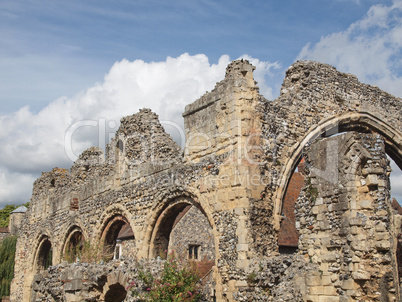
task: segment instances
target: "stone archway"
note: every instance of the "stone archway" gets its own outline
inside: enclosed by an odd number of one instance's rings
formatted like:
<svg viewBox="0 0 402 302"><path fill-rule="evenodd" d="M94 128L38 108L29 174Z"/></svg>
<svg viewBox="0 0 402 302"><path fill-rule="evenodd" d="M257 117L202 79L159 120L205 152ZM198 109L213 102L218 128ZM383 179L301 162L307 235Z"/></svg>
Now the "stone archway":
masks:
<svg viewBox="0 0 402 302"><path fill-rule="evenodd" d="M190 260L205 261L211 268L215 263L215 244L212 227L208 220L206 215L201 206L192 199L188 197L177 197L166 204L164 208L160 211L159 215L155 222L150 242L149 258L153 258L157 257L166 258L169 253L173 253L182 260Z"/></svg>
<svg viewBox="0 0 402 302"><path fill-rule="evenodd" d="M46 269L53 264L53 256L52 245L50 240L48 236L43 236L39 243L34 261L34 271L40 272L41 271Z"/></svg>
<svg viewBox="0 0 402 302"><path fill-rule="evenodd" d="M105 285L103 290L104 296L104 301L107 302L120 302L124 301L127 295L127 291L126 289L128 284L127 279L128 281L128 276L121 271L117 271L119 272L114 272L109 274L107 277L107 281Z"/></svg>
<svg viewBox="0 0 402 302"><path fill-rule="evenodd" d="M393 159L398 166L402 169L402 135L399 131L392 127L384 121L378 118L372 114L367 112L361 112L357 113L347 113L341 116L333 116L322 121L305 134L301 141L294 146L292 150L291 155L286 164L281 171L281 176L279 184L274 196L274 211L273 215L274 219L274 229L279 230L280 226L281 214L283 200L291 177L297 165L300 161L303 155L303 148L308 144L320 137L328 137L339 133L351 131L364 132L362 133L372 132L380 134L384 139L387 154Z"/></svg>
<svg viewBox="0 0 402 302"><path fill-rule="evenodd" d="M340 135L315 141L306 148L307 180L296 206L296 220L299 225L298 229L300 233L299 254L308 256L311 263L321 269L321 281L328 277L340 281L326 284L320 281L315 285L326 287L327 296L351 296L341 289L347 288L355 290L363 300L382 300L388 297L392 301L399 292L396 270L394 232L392 221L393 215L390 210L389 185L387 179L389 166L385 151L385 141L379 134L348 132ZM314 275L307 272L308 277Z"/></svg>
<svg viewBox="0 0 402 302"><path fill-rule="evenodd" d="M72 226L67 233L66 236L62 250L62 258L70 262L74 262L79 255L82 250L83 246L85 242L85 238L81 228L78 226Z"/></svg>
<svg viewBox="0 0 402 302"><path fill-rule="evenodd" d="M109 218L103 228L101 238L101 244L105 252L106 259L119 259L123 256L135 258L135 239L133 231L126 217L120 214L116 214Z"/></svg>

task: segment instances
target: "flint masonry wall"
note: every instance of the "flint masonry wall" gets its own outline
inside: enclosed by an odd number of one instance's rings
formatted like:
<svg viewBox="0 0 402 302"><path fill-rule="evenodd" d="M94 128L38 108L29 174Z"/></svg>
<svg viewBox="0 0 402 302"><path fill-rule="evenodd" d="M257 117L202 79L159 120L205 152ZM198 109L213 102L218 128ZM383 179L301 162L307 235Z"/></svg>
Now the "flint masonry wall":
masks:
<svg viewBox="0 0 402 302"><path fill-rule="evenodd" d="M370 273L370 279L358 279L366 259L357 252L353 253L363 264L350 265L342 273L330 270L333 264L332 258L321 257L318 251L328 249L324 241L311 246L314 236L345 236L327 230L323 212L317 213L315 199L302 190L300 202L311 204L311 211L304 213L313 227L306 230L299 214L307 209L296 206L297 227L302 235L299 240L299 251L294 255L279 255L278 240L284 196L293 171L311 144L321 137L352 130L361 133L374 133L382 143L381 157L385 151L402 167L401 100L371 86L359 83L356 77L338 72L333 67L313 62L297 62L288 70L279 99L269 102L261 96L252 75L253 68L246 60L233 61L228 67L225 78L210 92L186 107L184 114L186 145L183 155L180 149L164 131L155 114L147 109L121 120L121 125L104 154L99 148L91 148L83 152L70 171L57 168L42 175L35 183L30 207L25 218L17 245L15 276L12 287L12 301L30 301L35 274L42 269L39 261L45 247L51 244L53 265L62 262L66 239L73 230L80 230L84 238L96 244L112 234L123 223L129 223L135 238L134 258L156 258L164 245L168 246L175 218L189 205L198 208L207 222L208 232L212 235L215 265L212 274L216 301L277 301L278 297L286 301L353 301L362 297L372 297L377 300L384 296L373 296L369 289L383 282L382 272L394 280L392 260L381 262L378 277ZM379 238L369 242L370 257L395 257L394 235L390 226L369 232L362 225L350 223L360 210L364 201L360 186L349 179L346 189L350 203L356 198L345 219L342 213L335 212L350 224L339 229L347 230L345 245L352 247L362 236ZM310 184L318 194L335 203L338 192L327 187L320 187L321 180ZM393 219L387 200L382 205L372 199L373 212L385 210L387 222ZM398 285L390 281L382 295L399 298ZM336 285L317 284L310 281L321 272ZM379 174L383 187L377 186L378 192L389 185L384 169ZM311 157L310 165L314 167L320 162L321 156ZM389 249L376 254L378 241ZM343 257L349 258L349 254L343 247L336 251ZM340 279L347 273L354 281L347 284ZM368 150L369 158L378 156ZM358 172L356 177L371 175ZM345 154L346 160L351 158L352 154ZM126 287L127 279L120 281Z"/></svg>
<svg viewBox="0 0 402 302"><path fill-rule="evenodd" d="M317 265L318 270L307 277L310 300L345 301L352 299L367 301L397 301L398 280L396 258L393 252L396 247L395 234L392 221L388 177L390 169L385 150L384 140L378 134L363 134L350 132L336 137L320 140L306 148L306 158L308 166L308 180L296 205L297 220L296 224L300 232L299 253L307 256L311 262Z"/></svg>

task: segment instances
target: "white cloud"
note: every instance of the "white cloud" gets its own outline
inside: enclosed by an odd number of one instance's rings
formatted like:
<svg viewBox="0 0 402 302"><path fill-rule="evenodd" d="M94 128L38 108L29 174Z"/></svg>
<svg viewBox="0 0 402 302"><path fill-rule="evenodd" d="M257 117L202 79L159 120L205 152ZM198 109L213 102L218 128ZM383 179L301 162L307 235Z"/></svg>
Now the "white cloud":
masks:
<svg viewBox="0 0 402 302"><path fill-rule="evenodd" d="M331 34L324 37L315 45L307 44L298 55L298 59L305 59L314 60L327 63L333 65L343 72L348 72L357 75L360 81L376 85L389 92L398 96L402 96L402 0L395 0L391 6L385 6L380 4L371 7L364 18L354 23L345 31Z"/></svg>
<svg viewBox="0 0 402 302"><path fill-rule="evenodd" d="M3 201L0 203L1 207L6 204L19 204L26 203L30 198L25 198L21 199L21 197L26 197L31 195L33 183L36 177L30 174L26 173L19 173L11 172L3 168L0 168L0 195Z"/></svg>
<svg viewBox="0 0 402 302"><path fill-rule="evenodd" d="M32 112L29 107L24 107L11 114L0 116L0 126L3 130L0 134L0 185L0 203L20 203L28 201L31 191L33 178L39 176L41 171L50 171L54 166L69 168L72 162L66 154L65 135L70 126L79 123L88 125L74 132L72 147L76 155L91 146L100 144L103 138L112 136L118 127L120 118L137 112L142 108L150 108L157 113L162 121L169 121L183 127L183 119L181 115L186 105L194 101L208 91L212 90L217 82L224 78L226 66L231 62L229 56L223 55L216 64L210 64L207 57L203 54L192 56L187 53L175 58L168 57L166 61L148 63L141 60L130 61L124 60L115 63L105 77L103 82L96 84L72 98L62 97L52 102L37 113ZM257 65L256 76L264 92L270 94L272 90L264 82L264 77L279 65L253 59L246 56ZM97 125L104 123L107 133L102 133L100 140L98 127L88 126L92 124ZM21 190L17 187L30 188Z"/></svg>

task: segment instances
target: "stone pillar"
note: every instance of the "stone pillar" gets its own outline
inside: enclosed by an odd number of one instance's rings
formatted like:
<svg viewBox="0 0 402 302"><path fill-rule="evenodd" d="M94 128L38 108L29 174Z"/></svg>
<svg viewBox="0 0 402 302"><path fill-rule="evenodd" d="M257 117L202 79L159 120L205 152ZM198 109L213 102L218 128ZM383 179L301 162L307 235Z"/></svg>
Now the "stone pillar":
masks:
<svg viewBox="0 0 402 302"><path fill-rule="evenodd" d="M305 255L307 261L316 264L317 270L306 274L306 279L308 301L396 301L399 294L396 272L393 223L389 192L389 164L385 151L384 140L378 135L349 132L338 136L320 140L312 144L306 151L306 155L308 170L307 181L297 204L297 219L299 223L300 240L299 244L300 252Z"/></svg>

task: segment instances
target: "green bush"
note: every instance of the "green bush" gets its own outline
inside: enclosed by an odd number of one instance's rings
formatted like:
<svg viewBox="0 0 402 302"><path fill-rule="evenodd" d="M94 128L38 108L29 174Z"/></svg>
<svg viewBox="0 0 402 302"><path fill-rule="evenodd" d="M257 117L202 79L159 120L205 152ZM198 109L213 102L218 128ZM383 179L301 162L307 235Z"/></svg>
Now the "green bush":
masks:
<svg viewBox="0 0 402 302"><path fill-rule="evenodd" d="M134 283L131 288L131 289L134 296L139 296L146 301L157 302L168 302L191 301L198 301L202 298L201 289L200 277L195 264L191 262L185 263L181 263L175 259L173 255L170 255L164 265L164 267L160 278L154 278L150 272L146 271L140 270L139 274L139 278L145 286L142 288L136 288Z"/></svg>
<svg viewBox="0 0 402 302"><path fill-rule="evenodd" d="M15 236L10 236L5 238L2 242L0 246L0 297L9 296L10 292L10 285L14 275L14 262L16 249L16 245L17 237Z"/></svg>

